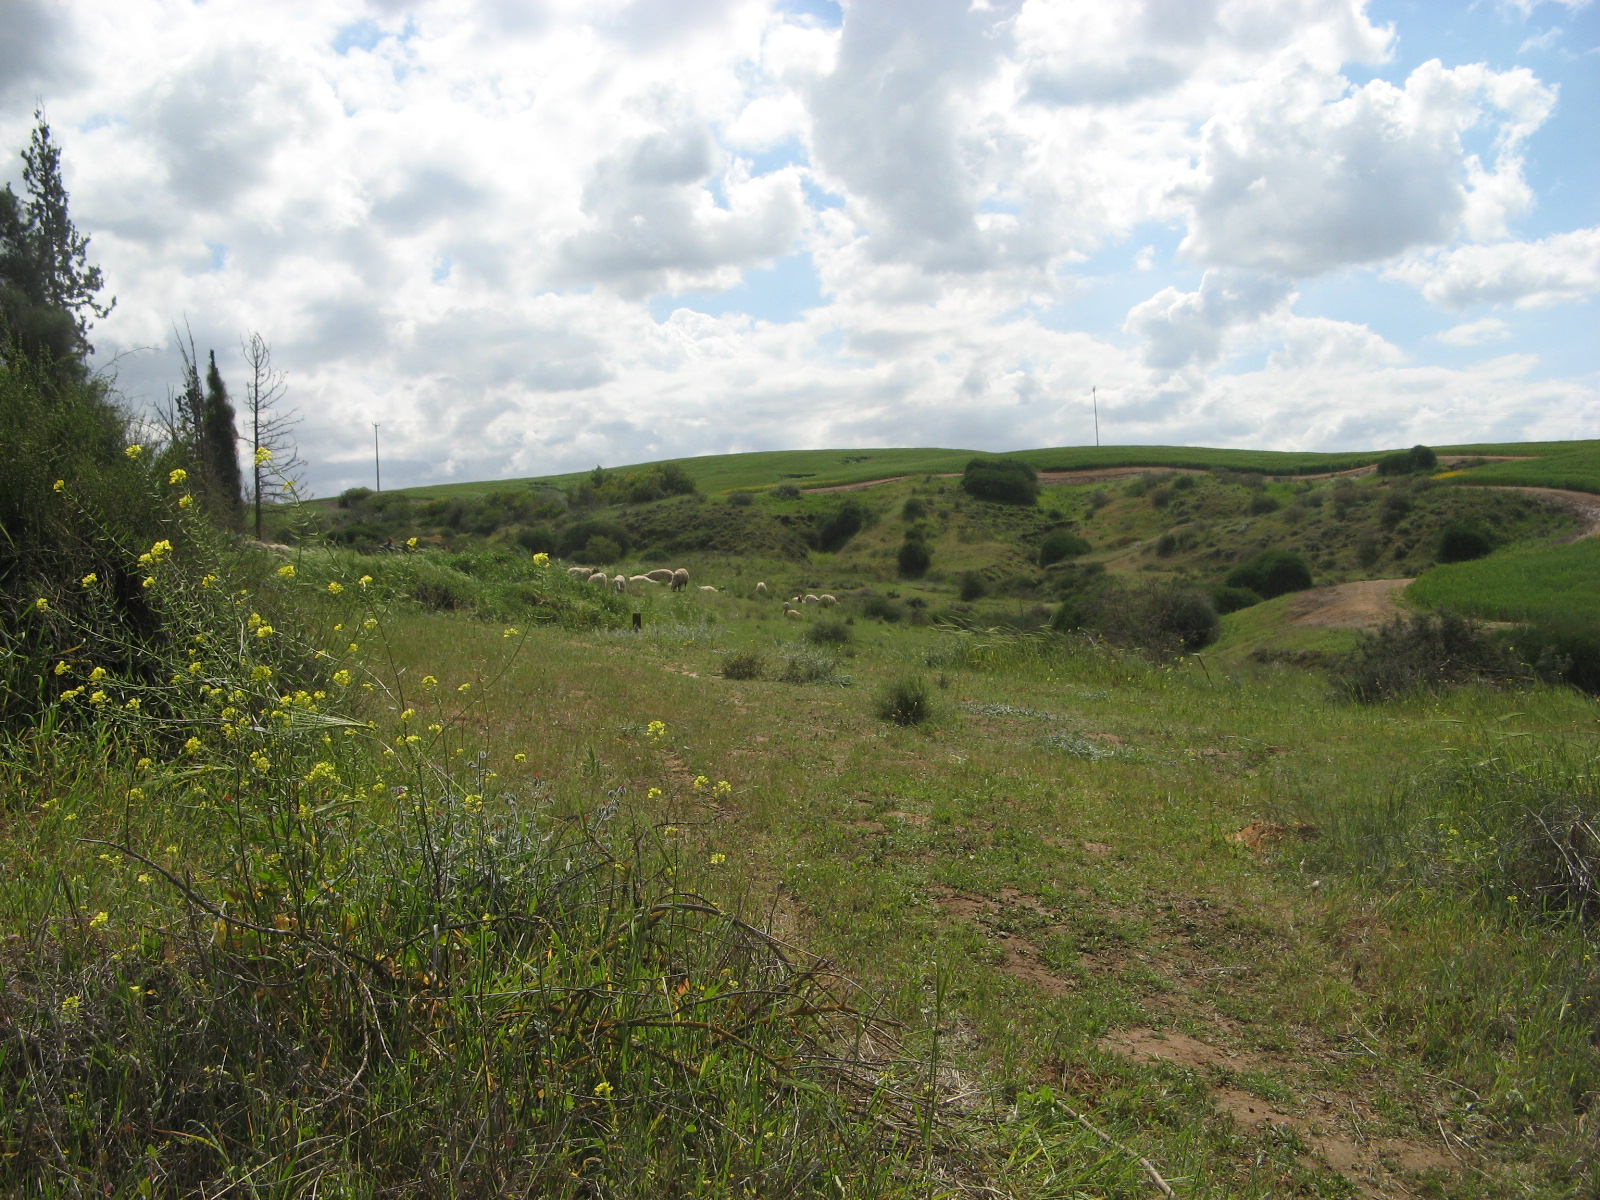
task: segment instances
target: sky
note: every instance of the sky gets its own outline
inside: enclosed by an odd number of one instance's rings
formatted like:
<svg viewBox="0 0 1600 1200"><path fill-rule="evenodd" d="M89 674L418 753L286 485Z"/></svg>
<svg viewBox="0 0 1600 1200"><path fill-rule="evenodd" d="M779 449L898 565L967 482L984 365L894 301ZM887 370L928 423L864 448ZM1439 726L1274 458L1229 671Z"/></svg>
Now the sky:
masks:
<svg viewBox="0 0 1600 1200"><path fill-rule="evenodd" d="M530 476L704 454L827 447L942 446L993 451L1095 443L1133 444L1335 450L1600 436L1600 140L1600 5L1581 0L444 0L0 0L0 178L21 187L21 154L41 105L59 145L74 218L118 303L92 331L97 363L136 412L157 410L181 379L175 328L216 359L236 398L244 386L241 340L261 334L283 373L310 493L374 484L374 422L385 487Z"/></svg>

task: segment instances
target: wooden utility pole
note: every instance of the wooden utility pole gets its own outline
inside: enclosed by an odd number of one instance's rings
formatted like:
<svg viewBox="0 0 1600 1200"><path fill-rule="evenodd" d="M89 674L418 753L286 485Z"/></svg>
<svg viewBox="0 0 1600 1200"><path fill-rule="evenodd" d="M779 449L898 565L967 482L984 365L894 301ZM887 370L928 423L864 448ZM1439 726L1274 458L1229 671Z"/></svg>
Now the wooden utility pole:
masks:
<svg viewBox="0 0 1600 1200"><path fill-rule="evenodd" d="M381 493L381 465L379 457L379 444L378 437L379 423L373 422L372 426L374 430L375 491Z"/></svg>

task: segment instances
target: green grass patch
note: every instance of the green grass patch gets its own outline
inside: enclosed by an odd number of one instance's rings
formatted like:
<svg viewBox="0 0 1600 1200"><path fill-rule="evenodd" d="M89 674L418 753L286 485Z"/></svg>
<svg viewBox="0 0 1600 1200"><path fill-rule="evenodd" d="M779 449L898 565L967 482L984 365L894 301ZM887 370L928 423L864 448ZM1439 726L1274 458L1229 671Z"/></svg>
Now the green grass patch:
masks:
<svg viewBox="0 0 1600 1200"><path fill-rule="evenodd" d="M1445 473L1441 478L1452 484L1545 487L1594 493L1600 493L1600 442L1574 442L1568 443L1514 445L1483 450L1455 449L1452 453L1500 453L1538 456L1522 460L1487 464L1473 468Z"/></svg>
<svg viewBox="0 0 1600 1200"><path fill-rule="evenodd" d="M1420 576L1405 590L1408 601L1425 607L1441 607L1489 620L1518 621L1557 619L1593 613L1600 590L1600 539L1589 538L1557 546L1506 552L1470 562L1438 566Z"/></svg>

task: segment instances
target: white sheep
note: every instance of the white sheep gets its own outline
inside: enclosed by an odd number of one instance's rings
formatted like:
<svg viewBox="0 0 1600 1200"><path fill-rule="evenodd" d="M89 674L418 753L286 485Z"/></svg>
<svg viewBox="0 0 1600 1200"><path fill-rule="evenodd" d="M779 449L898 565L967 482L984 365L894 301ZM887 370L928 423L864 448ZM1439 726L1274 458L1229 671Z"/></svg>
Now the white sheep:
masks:
<svg viewBox="0 0 1600 1200"><path fill-rule="evenodd" d="M758 581L755 586L754 591L757 596L763 597L767 596L768 592L767 586L764 581Z"/></svg>
<svg viewBox="0 0 1600 1200"><path fill-rule="evenodd" d="M830 594L821 594L818 598L823 605L828 606L833 606L838 604L837 598Z"/></svg>
<svg viewBox="0 0 1600 1200"><path fill-rule="evenodd" d="M801 610L793 608L786 608L784 611L784 616L800 619L804 619L804 615Z"/></svg>
<svg viewBox="0 0 1600 1200"><path fill-rule="evenodd" d="M674 574L673 570L664 568L654 569L647 573L649 579L655 582L671 583Z"/></svg>
<svg viewBox="0 0 1600 1200"><path fill-rule="evenodd" d="M593 572L593 568L575 565L567 567L566 572L570 577L587 579Z"/></svg>
<svg viewBox="0 0 1600 1200"><path fill-rule="evenodd" d="M588 578L588 582L592 584L597 584L603 586L607 586L611 581L604 571L593 571Z"/></svg>
<svg viewBox="0 0 1600 1200"><path fill-rule="evenodd" d="M689 583L689 573L687 569L679 567L673 571L671 577L671 591L678 592L685 590Z"/></svg>
<svg viewBox="0 0 1600 1200"><path fill-rule="evenodd" d="M656 582L647 574L637 574L628 578L628 583L641 583L652 584Z"/></svg>
<svg viewBox="0 0 1600 1200"><path fill-rule="evenodd" d="M808 604L816 604L821 602L817 595L807 593L803 598L803 603Z"/></svg>
<svg viewBox="0 0 1600 1200"><path fill-rule="evenodd" d="M717 593L718 589L711 585L699 585L698 590L705 592Z"/></svg>

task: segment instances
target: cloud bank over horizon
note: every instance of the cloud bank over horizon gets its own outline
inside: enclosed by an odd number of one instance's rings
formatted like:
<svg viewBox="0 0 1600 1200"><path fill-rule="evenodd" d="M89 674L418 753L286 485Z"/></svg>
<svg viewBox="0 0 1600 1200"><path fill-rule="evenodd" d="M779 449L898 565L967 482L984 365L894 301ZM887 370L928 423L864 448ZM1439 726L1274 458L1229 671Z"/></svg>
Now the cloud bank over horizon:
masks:
<svg viewBox="0 0 1600 1200"><path fill-rule="evenodd" d="M1038 0L328 0L274 5L270 22L240 0L10 0L0 43L0 175L15 184L37 101L61 145L75 219L119 304L92 337L131 405L157 407L179 378L173 326L185 324L240 391L240 339L260 332L285 372L313 492L371 483L372 423L380 424L388 486L537 475L690 455L787 448L941 445L991 450L1092 442L1091 388L1105 442L1322 449L1597 436L1600 416L1594 305L1600 286L1600 162L1584 119L1595 110L1600 19L1587 2L1488 4L1448 14L1366 0L1157 0L1093 7Z"/></svg>

